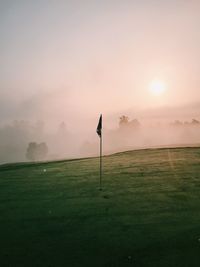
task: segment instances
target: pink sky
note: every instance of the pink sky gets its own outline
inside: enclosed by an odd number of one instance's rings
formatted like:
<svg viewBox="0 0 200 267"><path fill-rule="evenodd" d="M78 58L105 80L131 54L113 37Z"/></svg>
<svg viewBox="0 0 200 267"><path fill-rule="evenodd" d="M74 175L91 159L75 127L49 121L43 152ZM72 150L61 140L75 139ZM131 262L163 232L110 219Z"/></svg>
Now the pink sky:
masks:
<svg viewBox="0 0 200 267"><path fill-rule="evenodd" d="M0 3L0 33L1 37L0 52L1 63L0 68L0 116L1 121L20 118L69 121L71 126L79 121L98 117L99 113L103 113L107 116L129 110L144 110L171 107L185 106L200 102L200 62L199 58L200 36L199 26L200 22L200 1L162 1L156 0L128 1L63 1L4 1ZM165 93L158 96L151 94L148 89L151 82L155 78L159 79L165 83L166 89Z"/></svg>

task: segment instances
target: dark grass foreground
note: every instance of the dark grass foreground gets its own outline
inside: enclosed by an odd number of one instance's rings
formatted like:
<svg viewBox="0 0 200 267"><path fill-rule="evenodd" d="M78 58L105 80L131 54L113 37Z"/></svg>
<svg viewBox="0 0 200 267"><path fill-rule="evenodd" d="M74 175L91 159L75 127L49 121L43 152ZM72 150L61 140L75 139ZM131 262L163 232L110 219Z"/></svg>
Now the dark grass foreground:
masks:
<svg viewBox="0 0 200 267"><path fill-rule="evenodd" d="M13 164L0 166L0 266L30 266L111 267L141 266L184 267L200 266L200 148L178 148L176 149L167 149L145 150L121 153L103 158L104 168L103 191L98 191L98 171L99 163L97 158L82 160L32 164Z"/></svg>

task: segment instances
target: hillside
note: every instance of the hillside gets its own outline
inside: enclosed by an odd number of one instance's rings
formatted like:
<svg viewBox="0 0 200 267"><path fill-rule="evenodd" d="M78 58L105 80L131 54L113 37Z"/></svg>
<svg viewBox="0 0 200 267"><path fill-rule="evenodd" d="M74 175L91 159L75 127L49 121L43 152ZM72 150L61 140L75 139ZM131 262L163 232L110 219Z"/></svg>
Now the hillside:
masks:
<svg viewBox="0 0 200 267"><path fill-rule="evenodd" d="M99 163L97 158L41 163L9 164L0 166L0 238L0 266L48 266L93 267L160 266L164 267L174 266L187 267L200 266L200 148L167 148L163 149L151 149L125 152L103 157L104 170L103 183L103 191L98 190L99 175L98 171Z"/></svg>

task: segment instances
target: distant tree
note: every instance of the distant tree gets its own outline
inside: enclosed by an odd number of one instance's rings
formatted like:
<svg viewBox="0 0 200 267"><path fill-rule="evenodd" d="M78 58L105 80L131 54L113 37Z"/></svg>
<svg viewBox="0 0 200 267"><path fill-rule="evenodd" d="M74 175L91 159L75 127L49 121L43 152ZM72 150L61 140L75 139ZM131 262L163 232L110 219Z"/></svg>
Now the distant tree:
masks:
<svg viewBox="0 0 200 267"><path fill-rule="evenodd" d="M120 117L119 126L120 128L124 128L128 129L126 128L130 129L137 128L140 126L140 122L136 119L134 119L130 121L128 117L124 115Z"/></svg>
<svg viewBox="0 0 200 267"><path fill-rule="evenodd" d="M126 116L124 115L119 118L120 119L119 122L119 127L127 126L129 122L129 118Z"/></svg>
<svg viewBox="0 0 200 267"><path fill-rule="evenodd" d="M191 124L194 125L199 125L200 123L200 121L196 120L197 119L192 119L192 120Z"/></svg>
<svg viewBox="0 0 200 267"><path fill-rule="evenodd" d="M47 156L48 152L48 148L45 142L38 144L35 142L30 142L27 149L26 154L26 158L29 160L35 161L36 160L42 160Z"/></svg>
<svg viewBox="0 0 200 267"><path fill-rule="evenodd" d="M26 157L27 159L32 161L36 160L36 155L37 143L33 142L29 143L26 153Z"/></svg>

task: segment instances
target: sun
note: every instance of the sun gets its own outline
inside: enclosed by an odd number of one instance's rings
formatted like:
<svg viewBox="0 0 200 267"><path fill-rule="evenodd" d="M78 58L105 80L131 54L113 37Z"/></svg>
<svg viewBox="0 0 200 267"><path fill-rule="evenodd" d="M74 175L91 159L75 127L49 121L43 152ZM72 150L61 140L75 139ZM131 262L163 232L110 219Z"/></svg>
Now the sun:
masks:
<svg viewBox="0 0 200 267"><path fill-rule="evenodd" d="M154 80L150 83L149 88L149 89L152 94L156 96L162 95L165 91L166 90L166 86L164 82L160 80Z"/></svg>

